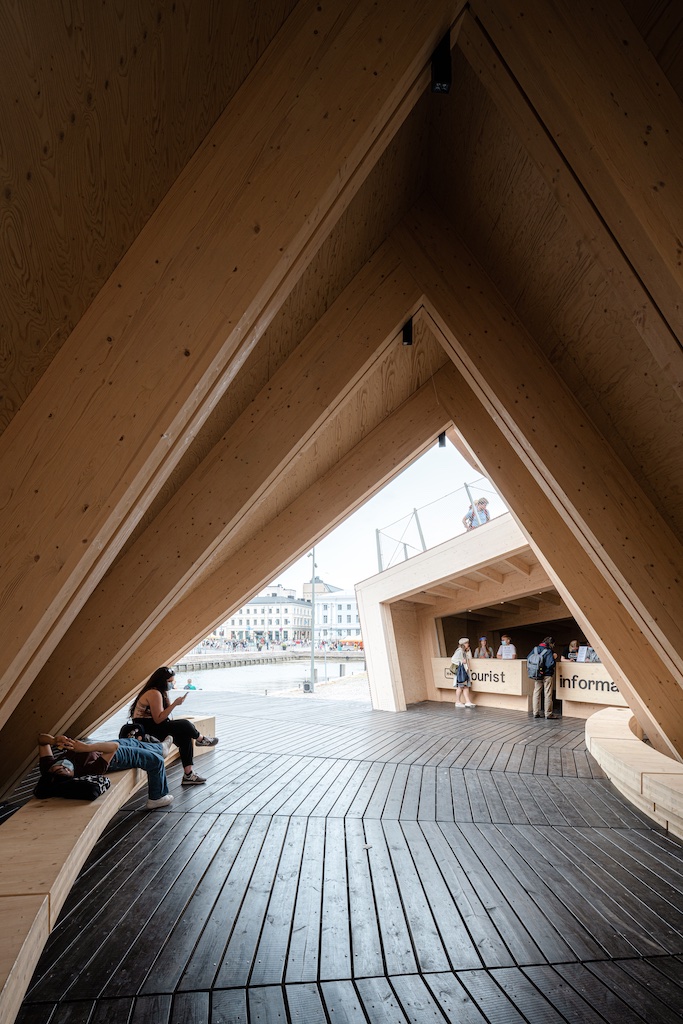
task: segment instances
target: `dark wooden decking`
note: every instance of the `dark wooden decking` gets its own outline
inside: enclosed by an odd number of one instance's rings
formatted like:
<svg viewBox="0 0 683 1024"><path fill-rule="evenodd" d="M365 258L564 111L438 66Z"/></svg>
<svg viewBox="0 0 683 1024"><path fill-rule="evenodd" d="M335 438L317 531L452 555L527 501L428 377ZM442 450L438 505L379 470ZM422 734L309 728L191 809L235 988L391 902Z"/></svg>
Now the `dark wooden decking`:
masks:
<svg viewBox="0 0 683 1024"><path fill-rule="evenodd" d="M146 812L143 793L117 815L78 878L36 971L20 1015L21 1024L237 1024L440 1024L444 1021L505 1024L673 1022L683 1017L683 844L669 838L621 799L585 750L581 721L546 721L489 709L454 712L451 706L424 704L402 715L373 712L363 704L206 694L193 695L193 709L216 710L222 744L200 760L207 787L180 790L180 766L169 772L176 803L167 811Z"/></svg>

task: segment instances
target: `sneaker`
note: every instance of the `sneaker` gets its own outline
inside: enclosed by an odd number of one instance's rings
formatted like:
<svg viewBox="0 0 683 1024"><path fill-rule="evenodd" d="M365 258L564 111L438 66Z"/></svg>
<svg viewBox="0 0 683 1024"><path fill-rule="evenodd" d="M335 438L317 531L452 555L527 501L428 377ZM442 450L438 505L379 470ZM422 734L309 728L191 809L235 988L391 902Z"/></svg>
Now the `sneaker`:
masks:
<svg viewBox="0 0 683 1024"><path fill-rule="evenodd" d="M457 701L455 702L454 703L454 708L457 709L464 707L465 705L458 701Z"/></svg>
<svg viewBox="0 0 683 1024"><path fill-rule="evenodd" d="M188 774L184 772L181 785L186 786L191 786L204 784L206 783L206 779L198 775L194 771Z"/></svg>
<svg viewBox="0 0 683 1024"><path fill-rule="evenodd" d="M164 758L166 758L170 753L172 749L173 745L173 738L169 735L164 738L161 745Z"/></svg>
<svg viewBox="0 0 683 1024"><path fill-rule="evenodd" d="M465 706L468 707L473 708L477 706L474 703L470 702L465 702Z"/></svg>
<svg viewBox="0 0 683 1024"><path fill-rule="evenodd" d="M173 795L169 793L155 800L148 799L146 805L146 809L155 809L170 805L174 800Z"/></svg>
<svg viewBox="0 0 683 1024"><path fill-rule="evenodd" d="M219 740L217 737L211 737L203 736L202 738L195 741L195 745L201 747L212 747L218 744Z"/></svg>

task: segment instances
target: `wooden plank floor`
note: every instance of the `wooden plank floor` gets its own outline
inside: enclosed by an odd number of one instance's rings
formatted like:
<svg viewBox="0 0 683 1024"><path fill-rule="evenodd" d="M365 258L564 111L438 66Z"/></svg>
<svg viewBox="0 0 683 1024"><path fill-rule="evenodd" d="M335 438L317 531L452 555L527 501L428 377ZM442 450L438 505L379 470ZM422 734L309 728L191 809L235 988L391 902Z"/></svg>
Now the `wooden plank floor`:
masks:
<svg viewBox="0 0 683 1024"><path fill-rule="evenodd" d="M683 1018L683 846L622 800L585 750L581 721L547 721L492 709L457 712L447 705L422 704L399 716L373 711L366 705L312 700L193 693L193 710L216 711L222 743L200 760L208 786L181 790L179 765L169 772L175 803L167 810L147 813L141 793L110 823L75 884L31 982L19 1019L22 1024L324 1024L427 1024L447 1022L608 1022L672 1022Z"/></svg>

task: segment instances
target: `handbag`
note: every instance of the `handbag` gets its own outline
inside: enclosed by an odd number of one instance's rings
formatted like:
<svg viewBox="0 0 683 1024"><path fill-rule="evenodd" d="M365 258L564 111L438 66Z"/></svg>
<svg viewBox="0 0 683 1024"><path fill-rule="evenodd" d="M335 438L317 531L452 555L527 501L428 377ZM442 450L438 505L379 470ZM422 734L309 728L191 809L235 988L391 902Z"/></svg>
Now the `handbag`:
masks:
<svg viewBox="0 0 683 1024"><path fill-rule="evenodd" d="M463 684L469 682L469 673L463 661L458 664L456 675L456 684Z"/></svg>

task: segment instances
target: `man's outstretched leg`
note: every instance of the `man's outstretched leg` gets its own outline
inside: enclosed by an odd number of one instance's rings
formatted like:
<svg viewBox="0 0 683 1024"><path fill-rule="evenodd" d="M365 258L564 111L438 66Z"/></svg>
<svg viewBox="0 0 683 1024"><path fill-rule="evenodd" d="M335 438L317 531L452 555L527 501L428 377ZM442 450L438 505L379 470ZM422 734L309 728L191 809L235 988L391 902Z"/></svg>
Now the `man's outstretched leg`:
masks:
<svg viewBox="0 0 683 1024"><path fill-rule="evenodd" d="M148 795L147 808L153 808L166 806L173 802L173 797L169 792L163 754L152 749L152 744L142 743L138 740L120 739L119 747L110 763L110 767L121 768L139 768L147 772L148 780Z"/></svg>

